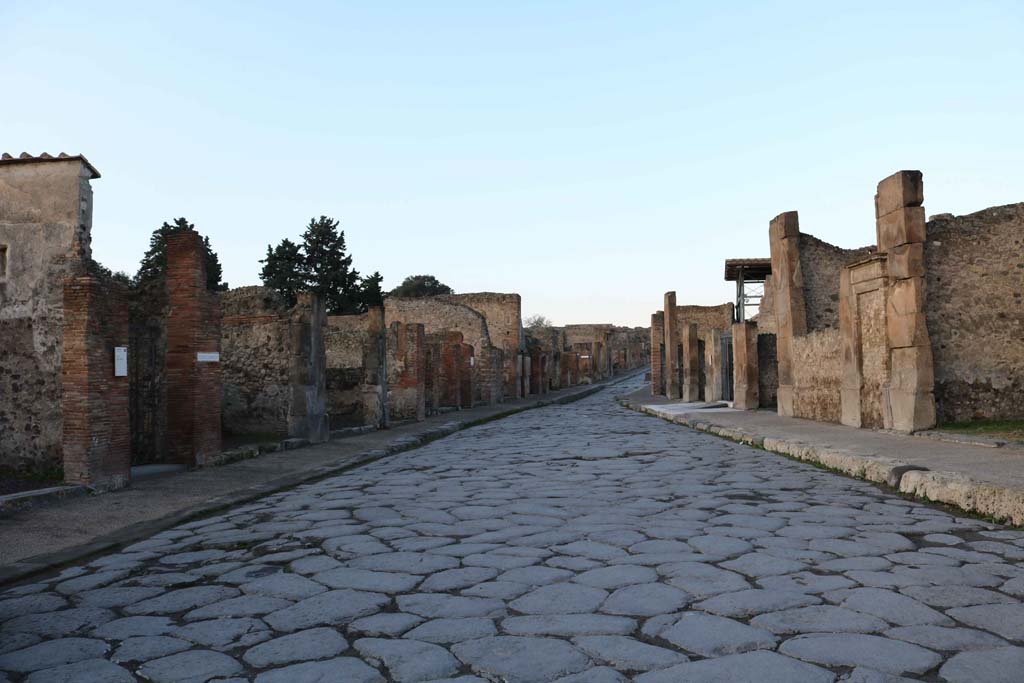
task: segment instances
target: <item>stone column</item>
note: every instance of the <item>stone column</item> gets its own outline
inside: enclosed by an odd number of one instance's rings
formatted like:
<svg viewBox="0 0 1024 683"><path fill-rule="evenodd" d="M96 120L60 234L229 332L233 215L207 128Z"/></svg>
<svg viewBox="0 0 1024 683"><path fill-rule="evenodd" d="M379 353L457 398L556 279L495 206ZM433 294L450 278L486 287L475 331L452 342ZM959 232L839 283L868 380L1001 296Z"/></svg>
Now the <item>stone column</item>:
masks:
<svg viewBox="0 0 1024 683"><path fill-rule="evenodd" d="M651 343L650 356L651 378L651 395L665 395L662 359L664 352L664 314L661 310L651 315Z"/></svg>
<svg viewBox="0 0 1024 683"><path fill-rule="evenodd" d="M309 293L299 293L296 306L290 312L289 329L292 353L290 373L291 397L288 413L288 437L305 438L312 443L328 442L330 435L327 408L326 375L326 357L323 336L323 330L326 323L326 312L323 304L318 297Z"/></svg>
<svg viewBox="0 0 1024 683"><path fill-rule="evenodd" d="M699 401L699 374L700 370L699 363L699 341L697 323L688 323L683 326L682 333L682 359L683 363L682 374L681 399L686 402L694 402Z"/></svg>
<svg viewBox="0 0 1024 683"><path fill-rule="evenodd" d="M474 367L475 363L474 352L474 348L471 344L463 343L458 343L459 379L459 407L465 409L473 408L474 384Z"/></svg>
<svg viewBox="0 0 1024 683"><path fill-rule="evenodd" d="M167 351L165 363L168 429L168 453L173 462L194 466L203 466L208 459L221 451L221 371L220 367L221 311L216 295L207 290L205 263L205 250L201 236L192 230L168 235L166 242L167 266L166 281L169 309L167 324Z"/></svg>
<svg viewBox="0 0 1024 683"><path fill-rule="evenodd" d="M733 408L741 410L756 410L759 406L759 373L757 340L758 332L757 323L745 321L732 324L734 385L734 395Z"/></svg>
<svg viewBox="0 0 1024 683"><path fill-rule="evenodd" d="M705 401L713 402L722 400L723 386L722 375L723 367L721 347L722 343L720 330L714 329L709 331L705 347L707 377Z"/></svg>
<svg viewBox="0 0 1024 683"><path fill-rule="evenodd" d="M123 375L115 371L115 347L127 348L129 335L127 295L120 285L91 276L65 278L63 285L63 310L62 389L64 478L68 483L89 485L104 490L124 487L130 483L131 453L129 406L129 383L127 357L123 357Z"/></svg>
<svg viewBox="0 0 1024 683"><path fill-rule="evenodd" d="M386 357L386 333L383 307L371 307L367 312L367 329L368 339L367 346L364 350L364 370L363 381L360 388L364 410L364 423L379 428L386 427L387 406Z"/></svg>
<svg viewBox="0 0 1024 683"><path fill-rule="evenodd" d="M779 214L770 223L770 243L772 267L772 278L776 326L779 382L777 395L778 415L793 416L794 389L793 384L792 355L793 337L806 335L806 312L799 254L799 224L797 211Z"/></svg>
<svg viewBox="0 0 1024 683"><path fill-rule="evenodd" d="M665 359L663 370L665 381L665 396L672 399L680 398L681 393L680 386L680 372L678 347L679 343L678 317L676 307L676 293L672 291L664 294L664 335Z"/></svg>
<svg viewBox="0 0 1024 683"><path fill-rule="evenodd" d="M923 207L923 179L920 171L901 171L881 181L875 198L878 251L888 253L889 288L886 311L887 337L890 349L891 374L889 398L893 430L909 432L927 429L936 425L933 362L925 315L924 247L925 237L925 211Z"/></svg>

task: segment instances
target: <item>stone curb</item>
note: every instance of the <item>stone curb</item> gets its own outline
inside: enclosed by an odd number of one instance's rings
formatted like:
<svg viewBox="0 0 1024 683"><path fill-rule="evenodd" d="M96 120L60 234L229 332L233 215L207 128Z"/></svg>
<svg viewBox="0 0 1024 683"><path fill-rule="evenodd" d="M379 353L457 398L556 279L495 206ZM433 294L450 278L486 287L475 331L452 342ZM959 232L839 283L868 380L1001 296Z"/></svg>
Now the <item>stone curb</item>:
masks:
<svg viewBox="0 0 1024 683"><path fill-rule="evenodd" d="M884 484L901 492L927 501L948 504L970 513L982 515L1014 525L1024 524L1024 490L1008 488L976 480L956 472L933 471L921 466L874 454L806 443L798 440L768 437L742 429L720 426L703 419L694 419L681 415L669 416L621 397L618 401L624 407L697 430L811 463L817 464L847 475L879 484Z"/></svg>
<svg viewBox="0 0 1024 683"><path fill-rule="evenodd" d="M32 490L0 496L0 517L7 515L20 509L44 502L51 502L70 497L75 497L86 495L92 491L89 487L82 485L70 485L68 486L57 486Z"/></svg>
<svg viewBox="0 0 1024 683"><path fill-rule="evenodd" d="M280 491L341 474L388 456L418 448L431 442L465 429L534 409L552 405L564 405L586 398L610 386L632 378L636 374L628 374L549 399L541 399L527 405L517 406L483 417L468 420L447 422L417 435L396 438L384 447L355 454L341 463L280 477L270 482L211 499L203 507L172 514L159 519L136 523L86 543L56 552L27 558L0 568L0 587L111 551L145 539L161 531Z"/></svg>

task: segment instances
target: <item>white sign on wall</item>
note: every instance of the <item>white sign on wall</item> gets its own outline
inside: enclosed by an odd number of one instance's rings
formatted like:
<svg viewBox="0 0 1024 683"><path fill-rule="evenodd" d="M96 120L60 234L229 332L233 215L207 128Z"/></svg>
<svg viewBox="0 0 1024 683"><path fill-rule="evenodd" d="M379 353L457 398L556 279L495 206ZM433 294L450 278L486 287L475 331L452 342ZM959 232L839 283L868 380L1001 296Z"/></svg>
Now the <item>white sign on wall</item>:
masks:
<svg viewBox="0 0 1024 683"><path fill-rule="evenodd" d="M218 363L220 360L220 356L219 352L197 352L197 362Z"/></svg>
<svg viewBox="0 0 1024 683"><path fill-rule="evenodd" d="M127 347L114 347L114 377L128 377L128 351Z"/></svg>

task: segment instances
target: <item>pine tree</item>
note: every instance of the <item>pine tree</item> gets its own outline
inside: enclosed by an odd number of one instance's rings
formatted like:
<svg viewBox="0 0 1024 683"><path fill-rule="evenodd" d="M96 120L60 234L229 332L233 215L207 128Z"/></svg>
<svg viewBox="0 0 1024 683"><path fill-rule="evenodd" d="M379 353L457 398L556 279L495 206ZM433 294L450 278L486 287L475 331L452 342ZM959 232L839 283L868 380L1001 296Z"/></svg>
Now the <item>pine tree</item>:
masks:
<svg viewBox="0 0 1024 683"><path fill-rule="evenodd" d="M381 288L383 277L380 273L375 271L372 275L363 278L360 284L360 294L361 304L364 310L370 307L383 305L384 294Z"/></svg>
<svg viewBox="0 0 1024 683"><path fill-rule="evenodd" d="M285 238L278 246L273 248L268 245L266 258L259 262L264 264L260 276L265 286L269 287L277 291L282 296L289 306L294 306L297 299L297 292L305 290L304 267L304 257L300 246Z"/></svg>
<svg viewBox="0 0 1024 683"><path fill-rule="evenodd" d="M163 277L166 272L167 266L166 239L170 235L188 231L195 232L194 224L189 223L185 217L178 217L172 225L164 222L161 227L154 231L151 236L149 248L144 255L135 278L136 283L142 285ZM223 291L228 289L227 283L222 282L222 268L217 255L213 250L208 237L204 237L203 242L205 250L204 258L206 270L207 288L213 291Z"/></svg>

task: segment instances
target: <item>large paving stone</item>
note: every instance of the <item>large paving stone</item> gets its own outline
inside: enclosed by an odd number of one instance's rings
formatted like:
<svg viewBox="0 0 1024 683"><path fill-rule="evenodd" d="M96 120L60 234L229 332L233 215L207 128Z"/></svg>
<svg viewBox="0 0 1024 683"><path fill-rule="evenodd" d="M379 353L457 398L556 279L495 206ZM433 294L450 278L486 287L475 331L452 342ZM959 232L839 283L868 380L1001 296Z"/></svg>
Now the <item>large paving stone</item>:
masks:
<svg viewBox="0 0 1024 683"><path fill-rule="evenodd" d="M674 587L659 583L647 583L627 586L619 589L612 593L600 608L603 612L614 614L632 616L651 616L678 611L691 602L692 598L689 594Z"/></svg>
<svg viewBox="0 0 1024 683"><path fill-rule="evenodd" d="M256 676L255 683L330 683L335 681L347 683L385 683L385 678L375 669L355 657L339 657L339 658L296 664L264 672Z"/></svg>
<svg viewBox="0 0 1024 683"><path fill-rule="evenodd" d="M659 573L667 577L667 583L684 591L698 598L710 597L722 593L738 591L750 588L750 583L742 575L700 562L681 562L658 567Z"/></svg>
<svg viewBox="0 0 1024 683"><path fill-rule="evenodd" d="M751 620L751 625L777 634L788 634L830 632L853 632L870 633L883 631L890 626L885 621L877 617L841 607L829 605L812 605L812 606L758 615Z"/></svg>
<svg viewBox="0 0 1024 683"><path fill-rule="evenodd" d="M459 563L457 559L442 555L423 553L401 552L394 552L357 558L348 561L347 565L354 568L365 569L377 571L425 575L457 567Z"/></svg>
<svg viewBox="0 0 1024 683"><path fill-rule="evenodd" d="M238 596L240 592L234 588L223 586L197 586L173 590L158 596L141 601L123 608L127 614L140 615L171 614L192 609Z"/></svg>
<svg viewBox="0 0 1024 683"><path fill-rule="evenodd" d="M188 612L184 616L185 621L193 621L205 619L233 617L259 616L284 609L295 603L290 600L259 595L244 595L238 597L220 601Z"/></svg>
<svg viewBox="0 0 1024 683"><path fill-rule="evenodd" d="M0 601L0 622L22 615L35 614L53 611L65 607L69 604L66 599L60 596L48 593L44 593L13 598Z"/></svg>
<svg viewBox="0 0 1024 683"><path fill-rule="evenodd" d="M322 584L296 574L288 573L280 573L257 579L239 587L246 593L291 600L301 600L324 592L328 589Z"/></svg>
<svg viewBox="0 0 1024 683"><path fill-rule="evenodd" d="M104 659L91 659L32 673L25 679L25 683L134 683L135 677L126 669Z"/></svg>
<svg viewBox="0 0 1024 683"><path fill-rule="evenodd" d="M109 650L109 645L101 640L82 638L62 638L47 641L19 650L0 655L0 670L19 672L29 672L104 656Z"/></svg>
<svg viewBox="0 0 1024 683"><path fill-rule="evenodd" d="M304 661L336 656L348 648L348 643L337 631L331 628L322 627L297 632L261 643L247 650L242 659L249 665L259 668L264 668Z"/></svg>
<svg viewBox="0 0 1024 683"><path fill-rule="evenodd" d="M686 663L635 677L636 683L827 683L832 683L836 677L828 670L772 652L757 651Z"/></svg>
<svg viewBox="0 0 1024 683"><path fill-rule="evenodd" d="M413 594L398 597L397 601L399 610L428 618L490 617L504 616L505 612L505 604L501 600L485 598L458 596L443 594Z"/></svg>
<svg viewBox="0 0 1024 683"><path fill-rule="evenodd" d="M422 617L404 613L379 613L352 621L348 628L349 632L361 634L368 636L397 636L406 632L424 621Z"/></svg>
<svg viewBox="0 0 1024 683"><path fill-rule="evenodd" d="M907 596L889 590L874 588L859 588L846 591L840 591L833 595L842 598L841 605L849 609L876 616L897 625L952 625L952 621L941 613Z"/></svg>
<svg viewBox="0 0 1024 683"><path fill-rule="evenodd" d="M990 631L1011 640L1024 640L1024 604L993 604L951 609L946 612L956 620L965 624Z"/></svg>
<svg viewBox="0 0 1024 683"><path fill-rule="evenodd" d="M748 617L763 613L783 610L812 605L821 603L821 599L813 595L801 593L774 591L759 589L748 589L716 596L695 604L693 608L728 617Z"/></svg>
<svg viewBox="0 0 1024 683"><path fill-rule="evenodd" d="M622 635L632 633L636 627L636 621L630 618L599 614L552 614L550 615L520 616L508 617L502 621L502 629L509 634L516 635L537 636L541 635L560 636L593 635Z"/></svg>
<svg viewBox="0 0 1024 683"><path fill-rule="evenodd" d="M442 618L429 621L409 631L404 636L408 638L433 643L447 644L496 635L497 631L492 620L485 618Z"/></svg>
<svg viewBox="0 0 1024 683"><path fill-rule="evenodd" d="M49 637L57 637L80 633L87 633L115 618L114 613L107 609L87 607L88 608L74 608L52 612L24 615L5 622L2 627L4 631L23 631Z"/></svg>
<svg viewBox="0 0 1024 683"><path fill-rule="evenodd" d="M899 627L886 631L883 635L889 638L907 641L933 650L944 651L959 651L994 648L1008 645L1007 641L985 632L967 628L952 628L927 625Z"/></svg>
<svg viewBox="0 0 1024 683"><path fill-rule="evenodd" d="M896 674L910 673L921 674L939 664L943 659L936 653L913 644L872 635L858 634L808 634L794 637L781 644L779 652L789 656L827 666L861 666Z"/></svg>
<svg viewBox="0 0 1024 683"><path fill-rule="evenodd" d="M456 673L461 666L460 662L444 648L437 645L414 640L366 638L355 641L354 647L364 658L375 664L382 665L397 683L413 682L434 680L450 676Z"/></svg>
<svg viewBox="0 0 1024 683"><path fill-rule="evenodd" d="M154 683L204 683L218 677L226 677L244 672L242 665L231 657L223 653L206 650L191 650L148 662L139 668L138 673Z"/></svg>
<svg viewBox="0 0 1024 683"><path fill-rule="evenodd" d="M565 641L548 638L497 636L457 644L451 649L459 659L471 666L474 671L488 678L497 678L505 683L546 683L562 676L580 672L589 666L590 660L588 656Z"/></svg>
<svg viewBox="0 0 1024 683"><path fill-rule="evenodd" d="M572 581L593 587L608 590L613 590L635 584L650 583L658 580L658 575L656 571L648 567L628 565L618 566L600 567L582 572L574 577Z"/></svg>
<svg viewBox="0 0 1024 683"><path fill-rule="evenodd" d="M341 567L314 575L313 580L336 589L344 588L384 593L401 593L413 590L422 579L421 576L396 572L374 571L349 567Z"/></svg>
<svg viewBox="0 0 1024 683"><path fill-rule="evenodd" d="M635 671L640 672L663 668L688 661L686 656L668 649L647 644L632 638L621 636L582 636L573 639L573 643L584 652L596 660L608 663L623 671Z"/></svg>
<svg viewBox="0 0 1024 683"><path fill-rule="evenodd" d="M374 613L391 601L388 596L377 593L347 590L342 589L320 594L304 600L284 609L267 614L263 619L275 630L289 632L321 625L342 625L356 618Z"/></svg>
<svg viewBox="0 0 1024 683"><path fill-rule="evenodd" d="M442 571L427 577L420 586L420 591L431 592L443 592L471 587L494 579L499 573L498 569L482 567L469 567Z"/></svg>
<svg viewBox="0 0 1024 683"><path fill-rule="evenodd" d="M527 614L556 614L589 613L594 612L609 595L606 591L592 587L569 583L564 583L540 587L527 593L508 604L512 609Z"/></svg>
<svg viewBox="0 0 1024 683"><path fill-rule="evenodd" d="M717 657L730 654L735 654L757 649L774 649L778 639L770 632L731 619L695 612L685 614L672 625L659 631L659 637L687 651L706 657Z"/></svg>
<svg viewBox="0 0 1024 683"><path fill-rule="evenodd" d="M124 639L110 659L117 662L144 662L166 656L189 649L194 646L191 642L170 636L138 636Z"/></svg>
<svg viewBox="0 0 1024 683"><path fill-rule="evenodd" d="M943 680L953 683L1017 683L1021 680L1021 673L1024 669L1024 648L1016 647L1005 647L985 650L959 653L950 658L938 671Z"/></svg>

